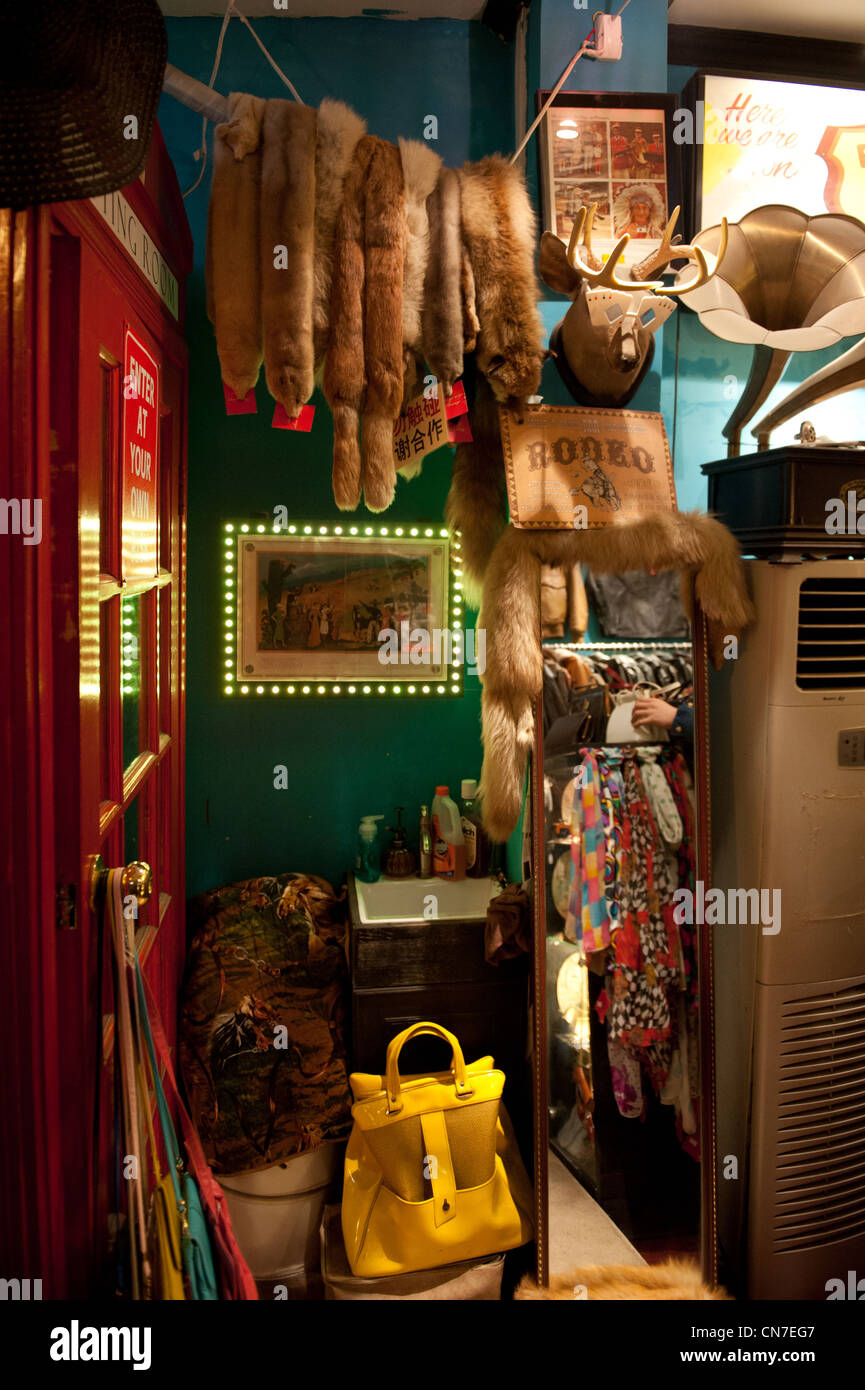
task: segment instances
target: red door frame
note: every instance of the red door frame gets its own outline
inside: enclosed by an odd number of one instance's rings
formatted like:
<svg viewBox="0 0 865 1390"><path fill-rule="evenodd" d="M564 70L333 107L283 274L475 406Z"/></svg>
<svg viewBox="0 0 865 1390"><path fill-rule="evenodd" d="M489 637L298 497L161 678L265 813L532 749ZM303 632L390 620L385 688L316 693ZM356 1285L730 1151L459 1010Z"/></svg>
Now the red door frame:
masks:
<svg viewBox="0 0 865 1390"><path fill-rule="evenodd" d="M0 1012L0 1192L0 1277L42 1279L44 1298L88 1293L95 1265L94 1230L97 1197L92 1185L82 1192L82 1176L95 1170L87 1085L94 1083L95 1055L90 1045L102 1006L94 998L93 924L86 899L90 868L80 850L100 831L93 751L99 723L98 658L85 641L54 641L51 622L65 611L82 639L100 618L91 601L79 605L79 563L87 564L87 520L99 515L101 498L93 493L93 421L78 419L74 370L66 383L53 379L50 323L64 321L63 285L55 267L52 307L51 254L96 254L110 285L181 375L175 417L177 473L171 568L178 574L170 620L179 663L170 697L172 751L182 775L184 752L185 633L186 349L182 336L185 278L191 267L191 239L172 164L157 131L143 177L122 192L147 237L160 248L180 283L179 318L175 320L90 202L0 213L0 356L6 364L0 395L0 485L4 498L42 499L42 544L25 547L21 537L0 536L7 617L0 618L0 782L3 867L0 890L0 978L6 982L6 1004ZM158 955L156 987L173 1037L173 995L183 956L183 777L178 775L169 828L178 855L172 940ZM74 884L78 926L69 932L56 923L55 884ZM72 488L79 526L57 528L58 498ZM70 448L51 435L51 419L68 418ZM68 323L68 353L74 359L78 324ZM88 304L77 307L83 322Z"/></svg>

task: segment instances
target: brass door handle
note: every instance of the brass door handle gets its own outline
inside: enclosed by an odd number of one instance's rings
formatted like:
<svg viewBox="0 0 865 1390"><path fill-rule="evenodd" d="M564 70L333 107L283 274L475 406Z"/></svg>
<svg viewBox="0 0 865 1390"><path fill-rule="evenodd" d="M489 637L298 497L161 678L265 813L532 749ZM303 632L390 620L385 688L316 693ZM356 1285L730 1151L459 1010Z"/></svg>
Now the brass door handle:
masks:
<svg viewBox="0 0 865 1390"><path fill-rule="evenodd" d="M121 870L121 885L124 897L131 895L135 897L140 907L146 905L152 895L153 875L150 867L145 861L132 861ZM90 881L90 907L95 911L100 895L104 890L109 870L105 865L101 856L97 856L92 867Z"/></svg>

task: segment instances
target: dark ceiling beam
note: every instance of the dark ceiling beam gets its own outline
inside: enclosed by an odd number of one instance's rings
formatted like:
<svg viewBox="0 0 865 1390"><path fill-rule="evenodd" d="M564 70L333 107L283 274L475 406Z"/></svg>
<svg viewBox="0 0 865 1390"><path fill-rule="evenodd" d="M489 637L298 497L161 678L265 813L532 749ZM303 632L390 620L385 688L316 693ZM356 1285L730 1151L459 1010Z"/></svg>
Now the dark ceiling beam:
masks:
<svg viewBox="0 0 865 1390"><path fill-rule="evenodd" d="M729 69L766 78L790 78L805 82L833 81L838 85L865 86L865 44L730 29L708 28L700 26L668 24L668 63L672 65L706 69L714 72Z"/></svg>

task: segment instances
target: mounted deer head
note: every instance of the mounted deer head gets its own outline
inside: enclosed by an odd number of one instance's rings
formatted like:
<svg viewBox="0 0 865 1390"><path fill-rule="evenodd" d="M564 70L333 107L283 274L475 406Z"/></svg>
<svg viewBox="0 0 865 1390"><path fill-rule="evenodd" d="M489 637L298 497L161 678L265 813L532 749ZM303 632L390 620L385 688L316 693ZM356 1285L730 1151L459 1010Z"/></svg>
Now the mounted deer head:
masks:
<svg viewBox="0 0 865 1390"><path fill-rule="evenodd" d="M723 257L727 241L726 219L717 255L706 254L702 247L672 241L680 209L676 207L665 229L660 245L621 278L616 269L630 236L622 235L604 264L591 249L591 235L597 204L579 210L567 249L556 235L546 231L541 238L539 272L546 285L557 293L569 296L574 301L562 320L549 339L560 373L577 402L605 407L622 405L631 399L652 361L655 331L675 309L674 297L695 289L714 275ZM664 270L672 261L686 258L695 262L697 273L684 284L666 289L662 280L647 278Z"/></svg>

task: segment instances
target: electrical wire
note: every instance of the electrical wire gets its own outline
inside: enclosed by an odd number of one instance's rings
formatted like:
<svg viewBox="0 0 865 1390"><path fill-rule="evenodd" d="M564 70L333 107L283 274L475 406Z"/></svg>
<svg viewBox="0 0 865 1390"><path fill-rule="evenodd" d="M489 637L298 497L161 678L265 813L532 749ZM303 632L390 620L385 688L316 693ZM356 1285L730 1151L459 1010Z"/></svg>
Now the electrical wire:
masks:
<svg viewBox="0 0 865 1390"><path fill-rule="evenodd" d="M510 163L514 164L520 156L561 89L564 83L579 60L586 52L591 52L590 45L595 33L594 26L581 46L561 75L535 119L526 132L520 144L511 158ZM613 18L618 18L632 1L625 0ZM597 15L602 11L596 11L593 20Z"/></svg>

